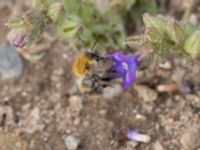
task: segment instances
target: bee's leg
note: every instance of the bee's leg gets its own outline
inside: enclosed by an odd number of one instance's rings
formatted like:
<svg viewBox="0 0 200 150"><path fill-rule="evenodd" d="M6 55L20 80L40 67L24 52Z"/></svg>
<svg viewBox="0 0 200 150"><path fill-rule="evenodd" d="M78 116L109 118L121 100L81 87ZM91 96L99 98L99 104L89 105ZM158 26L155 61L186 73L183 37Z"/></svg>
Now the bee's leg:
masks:
<svg viewBox="0 0 200 150"><path fill-rule="evenodd" d="M88 77L85 77L82 81L81 86L80 84L80 89L82 92L83 93L88 93L92 91L93 91L93 83L94 85L93 81L94 82L92 78L91 79L89 75Z"/></svg>
<svg viewBox="0 0 200 150"><path fill-rule="evenodd" d="M109 80L110 79L105 79L104 77L104 79L98 76L93 74L94 75L89 75L83 79L81 85L80 89L82 92L83 93L87 93L92 94L96 93L97 94L102 92L105 87L109 86L109 81L108 83ZM108 80L107 82L106 80L107 80Z"/></svg>

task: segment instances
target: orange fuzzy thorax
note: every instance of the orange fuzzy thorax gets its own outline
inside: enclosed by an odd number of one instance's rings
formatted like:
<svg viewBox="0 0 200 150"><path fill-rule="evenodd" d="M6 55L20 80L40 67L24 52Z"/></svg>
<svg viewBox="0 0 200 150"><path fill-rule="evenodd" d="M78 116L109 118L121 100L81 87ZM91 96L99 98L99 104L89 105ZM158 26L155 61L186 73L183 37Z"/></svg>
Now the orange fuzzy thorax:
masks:
<svg viewBox="0 0 200 150"><path fill-rule="evenodd" d="M78 58L77 58L73 64L73 73L76 75L74 76L81 77L87 74L88 70L87 66L89 66L90 62L90 58L84 55L82 55Z"/></svg>

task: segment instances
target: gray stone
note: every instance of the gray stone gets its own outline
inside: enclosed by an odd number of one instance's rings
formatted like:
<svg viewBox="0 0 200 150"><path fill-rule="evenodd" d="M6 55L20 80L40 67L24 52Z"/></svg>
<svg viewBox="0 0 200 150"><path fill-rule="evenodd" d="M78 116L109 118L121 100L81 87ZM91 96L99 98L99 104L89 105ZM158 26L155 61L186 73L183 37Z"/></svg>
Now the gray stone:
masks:
<svg viewBox="0 0 200 150"><path fill-rule="evenodd" d="M22 74L23 68L23 63L20 56L18 54L15 48L11 46L0 46L0 78L3 80L11 79L17 77L18 77Z"/></svg>
<svg viewBox="0 0 200 150"><path fill-rule="evenodd" d="M68 150L77 150L79 146L80 142L80 139L79 139L72 135L65 137L64 139L67 149Z"/></svg>
<svg viewBox="0 0 200 150"><path fill-rule="evenodd" d="M119 150L136 150L136 145L137 147L138 143L134 141L128 141L126 144L126 146Z"/></svg>

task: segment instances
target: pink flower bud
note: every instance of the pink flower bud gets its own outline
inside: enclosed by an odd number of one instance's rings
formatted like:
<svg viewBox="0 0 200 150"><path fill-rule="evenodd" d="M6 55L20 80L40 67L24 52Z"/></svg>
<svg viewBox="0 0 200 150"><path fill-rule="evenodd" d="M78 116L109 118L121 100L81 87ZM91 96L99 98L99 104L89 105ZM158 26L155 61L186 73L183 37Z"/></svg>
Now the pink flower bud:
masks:
<svg viewBox="0 0 200 150"><path fill-rule="evenodd" d="M12 29L9 33L7 39L8 37L8 39L13 46L17 48L20 48L24 46L27 42L28 41L26 37L25 32L23 29Z"/></svg>
<svg viewBox="0 0 200 150"><path fill-rule="evenodd" d="M17 48L21 48L23 46L23 42L25 38L25 36L20 35L16 35L12 42L13 46Z"/></svg>

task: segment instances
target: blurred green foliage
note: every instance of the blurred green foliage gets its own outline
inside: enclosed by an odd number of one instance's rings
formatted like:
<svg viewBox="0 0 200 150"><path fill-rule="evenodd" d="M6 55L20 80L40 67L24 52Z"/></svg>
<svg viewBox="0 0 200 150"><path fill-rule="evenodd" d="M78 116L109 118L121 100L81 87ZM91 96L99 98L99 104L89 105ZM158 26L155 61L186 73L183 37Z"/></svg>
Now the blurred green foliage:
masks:
<svg viewBox="0 0 200 150"><path fill-rule="evenodd" d="M139 23L143 12L147 12L154 13L158 11L156 5L155 0L149 0L151 1L143 0L113 0L109 3L105 12L104 13L100 12L96 4L90 0L64 0L64 5L66 12L66 16L62 23L58 24L58 30L62 37L73 40L76 39L76 44L75 44L78 48L82 46L89 48L97 41L99 45L104 45L104 47L108 46L109 47L124 47L124 43L126 38L125 26L126 26L124 21L127 13L130 11L132 18L138 25ZM139 12L135 11L134 14L131 10L132 6L137 4L139 8L140 6ZM131 19L129 24L129 22L126 23L131 25Z"/></svg>
<svg viewBox="0 0 200 150"><path fill-rule="evenodd" d="M154 16L152 16L148 14L144 14L143 19L145 27L145 31L144 33L140 35L134 36L130 39L133 41L127 41L128 45L132 47L139 47L142 49L146 47L154 47L154 52L155 56L159 56L156 58L162 58L162 60L167 57L170 51L175 51L182 55L187 56L191 58L199 58L200 54L200 33L196 27L192 24L189 22L183 22L181 21L179 22L170 17L165 17L160 15Z"/></svg>
<svg viewBox="0 0 200 150"><path fill-rule="evenodd" d="M111 9L106 12L106 14L102 14L97 8L95 4L89 0L82 1L78 0L64 0L64 5L66 12L66 16L64 20L58 26L58 30L61 35L65 38L75 40L76 38L76 46L79 47L81 46L89 48L90 47L96 42L94 41L98 41L98 44L108 44L109 46L113 46L118 45L123 46L123 42L125 41L125 35L123 23L121 16L113 11Z"/></svg>
<svg viewBox="0 0 200 150"><path fill-rule="evenodd" d="M16 38L24 36L26 40L22 40L23 44L19 44L23 47L28 47L40 38L41 34L48 25L52 25L57 28L59 34L63 39L67 39L74 46L78 49L82 47L85 48L89 48L97 41L99 46L116 48L120 48L124 47L124 43L126 38L126 33L131 31L125 31L126 24L133 26L130 21L140 22L142 13L148 11L146 12L155 13L157 10L155 0L102 0L33 0L32 8L26 13L21 17L16 20L10 20L7 25L12 29L11 35L9 33L9 38L12 44L13 39L16 39L15 33L19 34ZM132 19L128 21L124 21L129 12ZM20 33L17 26L20 26L22 32ZM103 6L103 2L107 2L107 5ZM104 11L101 11L100 7L103 7ZM35 35L35 31L39 31L37 35ZM20 24L25 22L26 26ZM134 6L135 5L137 9L133 10ZM31 39L35 39L34 41Z"/></svg>

